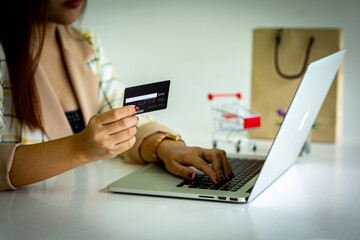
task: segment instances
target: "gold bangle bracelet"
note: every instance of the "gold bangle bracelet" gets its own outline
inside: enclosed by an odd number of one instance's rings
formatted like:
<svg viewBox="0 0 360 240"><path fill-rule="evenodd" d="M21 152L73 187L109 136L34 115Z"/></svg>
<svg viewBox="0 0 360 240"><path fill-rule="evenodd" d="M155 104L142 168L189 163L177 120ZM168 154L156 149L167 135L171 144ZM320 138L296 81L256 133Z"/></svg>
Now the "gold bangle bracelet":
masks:
<svg viewBox="0 0 360 240"><path fill-rule="evenodd" d="M162 136L156 140L153 146L152 151L152 155L154 159L159 159L158 154L157 156L157 151L160 145L163 141L167 139L175 141L182 141L180 137L178 136L177 136L170 134L166 134Z"/></svg>

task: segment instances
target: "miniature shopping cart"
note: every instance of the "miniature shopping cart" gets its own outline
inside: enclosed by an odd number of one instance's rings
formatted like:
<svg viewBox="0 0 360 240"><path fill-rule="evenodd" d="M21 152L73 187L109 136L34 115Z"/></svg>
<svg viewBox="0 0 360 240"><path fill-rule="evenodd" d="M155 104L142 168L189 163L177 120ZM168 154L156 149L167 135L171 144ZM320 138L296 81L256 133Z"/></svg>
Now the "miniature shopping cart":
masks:
<svg viewBox="0 0 360 240"><path fill-rule="evenodd" d="M215 130L213 134L213 147L216 148L219 142L225 142L234 144L236 148L236 152L240 152L242 144L246 144L251 146L252 151L256 151L256 146L255 142L248 138L248 133L249 131L260 127L261 122L261 118L260 114L254 112L246 108L241 105L241 100L242 96L241 93L229 94L212 94L208 94L208 99L210 100L213 119L215 126Z"/></svg>

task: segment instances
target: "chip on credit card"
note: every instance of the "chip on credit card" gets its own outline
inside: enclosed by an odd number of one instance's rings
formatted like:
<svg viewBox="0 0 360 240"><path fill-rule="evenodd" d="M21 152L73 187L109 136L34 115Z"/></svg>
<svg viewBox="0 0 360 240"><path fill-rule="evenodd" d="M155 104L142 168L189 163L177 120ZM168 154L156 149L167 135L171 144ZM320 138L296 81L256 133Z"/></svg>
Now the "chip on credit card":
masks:
<svg viewBox="0 0 360 240"><path fill-rule="evenodd" d="M130 105L135 105L139 107L139 111L135 114L140 114L159 110L166 109L167 105L169 91L170 83L170 80L158 82L142 85L125 88L123 106Z"/></svg>

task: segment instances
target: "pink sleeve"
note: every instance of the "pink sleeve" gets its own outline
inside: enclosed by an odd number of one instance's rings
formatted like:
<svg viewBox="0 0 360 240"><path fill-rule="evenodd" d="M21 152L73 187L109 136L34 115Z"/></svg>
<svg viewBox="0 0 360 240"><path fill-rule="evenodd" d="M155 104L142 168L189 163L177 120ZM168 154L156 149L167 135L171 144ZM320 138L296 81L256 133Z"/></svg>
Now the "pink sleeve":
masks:
<svg viewBox="0 0 360 240"><path fill-rule="evenodd" d="M139 154L140 147L145 138L153 134L158 133L167 133L178 136L180 135L163 125L156 122L151 122L143 125L138 128L135 136L136 138L136 142L134 146L130 149L124 153L125 162L132 163L145 163L141 158Z"/></svg>
<svg viewBox="0 0 360 240"><path fill-rule="evenodd" d="M11 189L12 190L16 189L11 183L9 178L9 174L14 156L15 150L20 144L12 144L0 143L0 191L3 190L7 190Z"/></svg>

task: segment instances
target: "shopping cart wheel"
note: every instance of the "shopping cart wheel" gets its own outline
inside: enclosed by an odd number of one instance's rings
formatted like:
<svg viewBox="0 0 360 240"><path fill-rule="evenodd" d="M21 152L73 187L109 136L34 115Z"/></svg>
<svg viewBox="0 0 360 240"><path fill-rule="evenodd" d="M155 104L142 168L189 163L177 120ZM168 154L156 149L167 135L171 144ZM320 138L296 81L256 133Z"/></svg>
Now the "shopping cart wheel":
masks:
<svg viewBox="0 0 360 240"><path fill-rule="evenodd" d="M213 141L213 148L216 148L217 146L217 142L215 141Z"/></svg>
<svg viewBox="0 0 360 240"><path fill-rule="evenodd" d="M241 149L240 145L241 147L241 141L238 141L236 145L236 152L239 153Z"/></svg>
<svg viewBox="0 0 360 240"><path fill-rule="evenodd" d="M254 151L252 152L256 152L257 148L257 147L258 146L254 145L252 150Z"/></svg>

